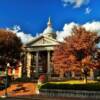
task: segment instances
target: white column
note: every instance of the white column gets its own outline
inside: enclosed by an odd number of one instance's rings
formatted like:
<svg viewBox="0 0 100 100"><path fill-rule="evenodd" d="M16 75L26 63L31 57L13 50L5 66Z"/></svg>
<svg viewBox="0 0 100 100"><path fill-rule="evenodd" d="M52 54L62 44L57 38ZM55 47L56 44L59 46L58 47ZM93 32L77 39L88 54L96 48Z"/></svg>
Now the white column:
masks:
<svg viewBox="0 0 100 100"><path fill-rule="evenodd" d="M70 73L72 74L72 78L75 78L75 72L73 71Z"/></svg>
<svg viewBox="0 0 100 100"><path fill-rule="evenodd" d="M37 50L36 55L36 72L38 75L38 71L39 63L39 52Z"/></svg>
<svg viewBox="0 0 100 100"><path fill-rule="evenodd" d="M49 75L51 71L50 66L50 51L47 51L47 68L48 66L47 71Z"/></svg>
<svg viewBox="0 0 100 100"><path fill-rule="evenodd" d="M93 80L94 80L94 73L93 69L90 69L90 79Z"/></svg>
<svg viewBox="0 0 100 100"><path fill-rule="evenodd" d="M12 75L14 79L16 75L15 74L15 69L12 69Z"/></svg>
<svg viewBox="0 0 100 100"><path fill-rule="evenodd" d="M30 77L30 73L31 61L31 53L28 52L27 55L27 77L31 78Z"/></svg>
<svg viewBox="0 0 100 100"><path fill-rule="evenodd" d="M22 76L22 63L20 61L19 68L18 72L19 70L18 74L18 77L21 78Z"/></svg>

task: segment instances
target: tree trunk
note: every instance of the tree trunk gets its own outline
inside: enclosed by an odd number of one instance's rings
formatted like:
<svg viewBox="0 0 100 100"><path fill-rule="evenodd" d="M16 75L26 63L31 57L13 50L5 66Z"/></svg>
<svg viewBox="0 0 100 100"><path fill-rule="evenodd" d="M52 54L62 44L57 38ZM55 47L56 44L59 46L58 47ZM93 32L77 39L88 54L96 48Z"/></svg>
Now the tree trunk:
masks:
<svg viewBox="0 0 100 100"><path fill-rule="evenodd" d="M88 76L84 75L84 81L86 85L87 83L87 77Z"/></svg>

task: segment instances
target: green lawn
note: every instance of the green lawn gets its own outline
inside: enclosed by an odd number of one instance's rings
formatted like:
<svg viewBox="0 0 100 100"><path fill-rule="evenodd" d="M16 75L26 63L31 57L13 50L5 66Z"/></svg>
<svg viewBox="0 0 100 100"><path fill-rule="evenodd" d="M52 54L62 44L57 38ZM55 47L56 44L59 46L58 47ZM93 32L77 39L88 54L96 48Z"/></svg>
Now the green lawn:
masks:
<svg viewBox="0 0 100 100"><path fill-rule="evenodd" d="M85 84L85 81L83 80L67 80L69 81L59 82L50 82L48 83L60 84ZM88 83L96 83L98 81L88 80Z"/></svg>

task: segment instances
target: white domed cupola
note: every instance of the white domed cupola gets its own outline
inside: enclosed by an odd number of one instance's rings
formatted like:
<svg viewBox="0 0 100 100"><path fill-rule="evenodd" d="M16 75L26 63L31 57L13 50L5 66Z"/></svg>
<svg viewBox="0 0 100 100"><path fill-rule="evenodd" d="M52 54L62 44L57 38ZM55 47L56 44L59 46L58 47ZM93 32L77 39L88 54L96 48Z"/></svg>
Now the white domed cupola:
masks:
<svg viewBox="0 0 100 100"><path fill-rule="evenodd" d="M54 33L54 29L52 27L51 18L49 17L47 25L47 28L43 31L43 35L50 36L48 37L56 38L56 33Z"/></svg>

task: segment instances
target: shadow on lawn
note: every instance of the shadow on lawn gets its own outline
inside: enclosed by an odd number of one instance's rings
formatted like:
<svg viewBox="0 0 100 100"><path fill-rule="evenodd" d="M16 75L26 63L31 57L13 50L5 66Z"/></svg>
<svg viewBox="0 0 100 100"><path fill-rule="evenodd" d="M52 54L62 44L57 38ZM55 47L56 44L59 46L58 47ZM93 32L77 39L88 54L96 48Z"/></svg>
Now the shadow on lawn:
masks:
<svg viewBox="0 0 100 100"><path fill-rule="evenodd" d="M28 92L30 90L24 86L22 85L24 84L18 84L14 90L11 90L16 93L16 92L20 92L20 91L24 92Z"/></svg>

